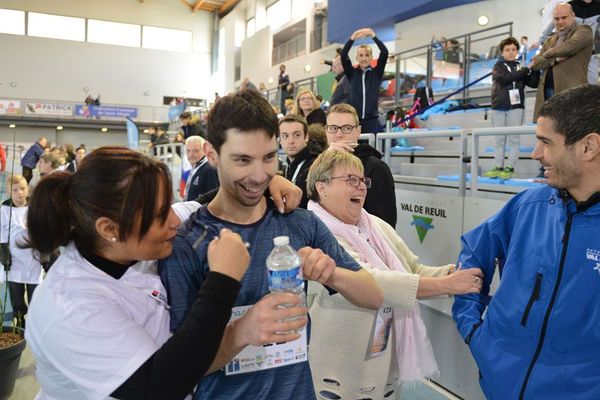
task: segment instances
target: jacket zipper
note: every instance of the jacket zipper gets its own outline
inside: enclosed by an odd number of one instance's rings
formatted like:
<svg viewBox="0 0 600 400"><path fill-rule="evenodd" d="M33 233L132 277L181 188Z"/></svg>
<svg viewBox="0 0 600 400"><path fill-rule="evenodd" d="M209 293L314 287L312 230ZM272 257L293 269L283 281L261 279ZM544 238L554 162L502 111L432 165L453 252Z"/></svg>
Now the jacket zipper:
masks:
<svg viewBox="0 0 600 400"><path fill-rule="evenodd" d="M530 312L534 302L539 300L540 294L541 283L543 275L541 273L537 273L535 284L533 291L526 307L525 311L521 320L521 325L526 326L528 318Z"/></svg>
<svg viewBox="0 0 600 400"><path fill-rule="evenodd" d="M536 349L529 366L519 394L519 400L523 400L527 385L534 367L540 355L543 344L550 315L561 283L564 267L572 222L574 215L575 214L569 213L565 228L565 231L562 240L563 247L556 281L548 307L546 311Z"/></svg>
<svg viewBox="0 0 600 400"><path fill-rule="evenodd" d="M366 98L365 85L366 69L362 74L362 89L363 93L362 110L362 115L361 119L364 119L365 117L365 112Z"/></svg>

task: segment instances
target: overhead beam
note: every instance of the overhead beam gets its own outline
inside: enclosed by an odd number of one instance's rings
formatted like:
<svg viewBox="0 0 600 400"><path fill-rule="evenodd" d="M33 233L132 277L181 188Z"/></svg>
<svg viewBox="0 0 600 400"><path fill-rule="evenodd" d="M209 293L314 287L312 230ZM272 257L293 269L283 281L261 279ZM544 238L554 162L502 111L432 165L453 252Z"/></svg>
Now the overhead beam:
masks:
<svg viewBox="0 0 600 400"><path fill-rule="evenodd" d="M222 15L226 13L236 5L238 4L240 0L226 0L220 8L219 10L219 14Z"/></svg>
<svg viewBox="0 0 600 400"><path fill-rule="evenodd" d="M193 12L197 11L202 6L205 1L206 0L199 0L193 8L193 9L192 13Z"/></svg>

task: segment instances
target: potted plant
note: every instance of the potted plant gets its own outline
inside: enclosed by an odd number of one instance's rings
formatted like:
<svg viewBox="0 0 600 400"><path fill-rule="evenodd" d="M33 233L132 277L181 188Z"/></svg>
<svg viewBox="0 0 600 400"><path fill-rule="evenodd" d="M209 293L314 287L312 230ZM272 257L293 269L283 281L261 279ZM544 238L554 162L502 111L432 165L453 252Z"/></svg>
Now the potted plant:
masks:
<svg viewBox="0 0 600 400"><path fill-rule="evenodd" d="M24 337L24 330L20 327L21 323L19 318L14 318L10 326L4 326L4 320L7 300L8 282L4 283L2 293L2 298L0 300L0 320L2 323L0 333L0 400L5 400L9 399L13 391L20 362L22 352L24 351L26 344ZM8 270L4 273L8 276Z"/></svg>

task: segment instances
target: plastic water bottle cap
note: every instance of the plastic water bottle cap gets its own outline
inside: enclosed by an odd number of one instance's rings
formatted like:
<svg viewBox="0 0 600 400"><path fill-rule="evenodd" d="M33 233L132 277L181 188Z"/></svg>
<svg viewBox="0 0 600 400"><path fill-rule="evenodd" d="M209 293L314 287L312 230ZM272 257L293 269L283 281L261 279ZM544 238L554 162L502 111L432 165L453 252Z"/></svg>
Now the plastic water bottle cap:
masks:
<svg viewBox="0 0 600 400"><path fill-rule="evenodd" d="M277 236L279 237L275 237L273 240L275 246L284 246L289 244L289 237L287 236Z"/></svg>

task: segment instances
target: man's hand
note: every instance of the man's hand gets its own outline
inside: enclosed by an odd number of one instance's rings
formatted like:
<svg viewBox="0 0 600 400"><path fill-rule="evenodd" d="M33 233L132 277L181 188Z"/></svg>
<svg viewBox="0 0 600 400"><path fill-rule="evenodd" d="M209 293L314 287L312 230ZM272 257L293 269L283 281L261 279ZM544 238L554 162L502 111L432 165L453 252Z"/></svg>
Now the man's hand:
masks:
<svg viewBox="0 0 600 400"><path fill-rule="evenodd" d="M329 144L327 151L341 151L346 152L353 153L355 148L358 144L355 142L348 142L340 141L338 142L334 142Z"/></svg>
<svg viewBox="0 0 600 400"><path fill-rule="evenodd" d="M301 336L296 331L307 324L307 309L299 305L300 299L298 296L290 293L277 293L268 295L264 297L247 311L243 317L234 322L238 336L243 346L250 345L262 345L272 343L281 343L296 340ZM292 318L297 318L293 320L287 320ZM285 304L286 308L282 308Z"/></svg>
<svg viewBox="0 0 600 400"><path fill-rule="evenodd" d="M332 277L336 269L336 265L333 259L319 249L314 249L310 247L305 247L298 250L298 253L302 261L302 274L305 280L309 280L316 281L326 286L328 280Z"/></svg>
<svg viewBox="0 0 600 400"><path fill-rule="evenodd" d="M351 39L354 41L361 38L366 37L374 37L375 35L373 31L369 28L364 28L357 30L352 34Z"/></svg>
<svg viewBox="0 0 600 400"><path fill-rule="evenodd" d="M302 198L302 190L297 186L282 176L275 175L269 184L269 191L272 199L277 209L281 214L290 212L299 206Z"/></svg>

